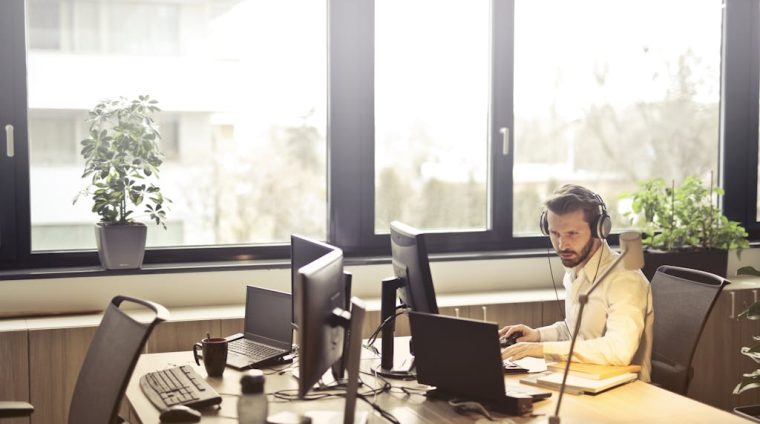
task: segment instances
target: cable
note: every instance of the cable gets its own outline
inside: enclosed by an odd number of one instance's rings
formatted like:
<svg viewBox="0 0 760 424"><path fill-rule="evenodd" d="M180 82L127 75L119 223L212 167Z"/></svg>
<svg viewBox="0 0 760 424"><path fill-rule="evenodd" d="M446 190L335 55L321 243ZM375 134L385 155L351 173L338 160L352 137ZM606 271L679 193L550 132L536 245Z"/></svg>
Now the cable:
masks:
<svg viewBox="0 0 760 424"><path fill-rule="evenodd" d="M362 392L357 392L357 398L366 402L385 419L394 424L401 424L392 414L381 407L374 401L369 399L370 396L374 398L379 394L389 392L392 387L388 381L378 375L377 377L383 383L378 387L373 387L360 379L361 385L370 389ZM332 392L320 392L316 394L307 395L303 398L299 398L297 394L297 389L285 389L270 393L274 398L281 401L311 401L337 397L346 397L345 387L340 388L335 387ZM363 374L372 375L366 372L360 372Z"/></svg>
<svg viewBox="0 0 760 424"><path fill-rule="evenodd" d="M358 394L357 397L362 400L366 402L376 411L384 418L388 421L394 424L400 424L400 421L394 416L392 414L381 407L374 402L370 401L362 394Z"/></svg>
<svg viewBox="0 0 760 424"><path fill-rule="evenodd" d="M378 326L368 339L367 343L362 346L371 351L378 356L379 351L373 346L378 336L384 328L392 322L394 322L397 317L409 311L409 309L404 305L400 305L395 308L398 310L395 314L388 317Z"/></svg>
<svg viewBox="0 0 760 424"><path fill-rule="evenodd" d="M482 415L490 421L494 421L493 417L491 416L489 412L481 403L472 401L466 401L458 399L452 399L448 401L448 404L454 408L455 412L462 414L469 412L475 412Z"/></svg>

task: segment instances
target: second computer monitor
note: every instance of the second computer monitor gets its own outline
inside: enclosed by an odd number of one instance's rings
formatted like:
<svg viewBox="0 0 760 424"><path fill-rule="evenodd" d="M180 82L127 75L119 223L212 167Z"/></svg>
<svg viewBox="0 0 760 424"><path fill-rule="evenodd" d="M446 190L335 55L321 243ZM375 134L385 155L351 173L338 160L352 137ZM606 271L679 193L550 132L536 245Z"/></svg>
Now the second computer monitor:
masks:
<svg viewBox="0 0 760 424"><path fill-rule="evenodd" d="M293 311L292 322L297 323L296 316L299 312L295 306L295 302L299 294L297 293L296 284L298 270L304 266L316 260L337 249L337 247L293 233L291 236L291 292L293 296Z"/></svg>
<svg viewBox="0 0 760 424"><path fill-rule="evenodd" d="M437 302L429 264L428 255L424 234L419 230L394 220L390 225L392 257L393 268L395 276L403 281L403 285L399 291L400 300L414 311L437 314L438 310Z"/></svg>
<svg viewBox="0 0 760 424"><path fill-rule="evenodd" d="M343 260L342 251L338 249L306 265L298 270L296 276L296 290L300 295L296 301L296 324L299 328L299 396L303 398L309 390L336 361L340 359L343 353L343 344L346 330L338 321L339 316L334 316L334 312L344 311L343 294Z"/></svg>

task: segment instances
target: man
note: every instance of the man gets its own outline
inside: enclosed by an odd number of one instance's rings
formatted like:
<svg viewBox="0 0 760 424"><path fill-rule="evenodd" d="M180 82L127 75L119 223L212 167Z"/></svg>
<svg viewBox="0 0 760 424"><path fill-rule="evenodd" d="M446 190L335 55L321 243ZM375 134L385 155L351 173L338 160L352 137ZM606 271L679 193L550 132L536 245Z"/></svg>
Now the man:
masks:
<svg viewBox="0 0 760 424"><path fill-rule="evenodd" d="M545 209L541 217L542 232L547 233L566 270L563 281L566 292L565 308L566 320L535 329L522 324L507 326L500 330L500 335L507 337L519 330L523 335L517 339L517 343L503 350L502 357L516 359L528 356L541 357L551 361L566 361L570 345L571 331L575 326L580 305L578 299L612 263L618 255L610 249L605 239L610 229L610 223L603 200L598 195L583 187L575 185L565 185L557 190L545 203ZM650 380L653 313L650 285L640 270L628 271L620 263L592 293L586 306L572 360L578 362L612 365L641 364L640 379L646 382Z"/></svg>

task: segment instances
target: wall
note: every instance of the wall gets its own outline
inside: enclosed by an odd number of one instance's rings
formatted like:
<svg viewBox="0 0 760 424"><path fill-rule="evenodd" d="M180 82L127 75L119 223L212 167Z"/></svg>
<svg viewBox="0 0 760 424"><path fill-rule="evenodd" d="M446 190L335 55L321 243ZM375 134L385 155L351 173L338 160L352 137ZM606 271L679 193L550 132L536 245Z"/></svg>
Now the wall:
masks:
<svg viewBox="0 0 760 424"><path fill-rule="evenodd" d="M115 294L122 294L149 299L169 307L244 304L244 287L248 284L290 292L290 269L277 269L222 271L71 278L13 280L0 281L0 316L13 316L100 311ZM437 294L501 291L510 289L552 288L551 279L546 257L535 258L435 261L430 263ZM390 264L376 265L346 266L354 276L353 294L365 299L380 298L380 280L393 274ZM741 261L734 254L729 255L729 275L734 275L737 268L743 265L760 266L760 249L749 249L742 252ZM555 282L560 289L563 270L556 257L552 262Z"/></svg>

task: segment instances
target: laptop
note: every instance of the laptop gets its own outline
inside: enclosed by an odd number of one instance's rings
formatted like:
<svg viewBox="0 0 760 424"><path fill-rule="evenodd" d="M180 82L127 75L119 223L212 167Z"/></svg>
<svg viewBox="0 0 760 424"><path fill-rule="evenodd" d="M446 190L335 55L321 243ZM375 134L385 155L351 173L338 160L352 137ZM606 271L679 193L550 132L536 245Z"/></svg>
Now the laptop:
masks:
<svg viewBox="0 0 760 424"><path fill-rule="evenodd" d="M505 387L504 375L505 373L500 350L498 327L496 323L415 312L410 312L409 316L418 383L437 387L432 396L447 398L457 398L482 402L489 409L513 415L521 413L522 409L516 410L515 398L530 397L533 402L550 397L552 393L518 385Z"/></svg>
<svg viewBox="0 0 760 424"><path fill-rule="evenodd" d="M292 328L291 323L292 311L291 294L251 286L247 286L244 326L244 333L240 333L226 337L228 341L228 348L227 365L239 369L269 366L277 363L292 351Z"/></svg>

